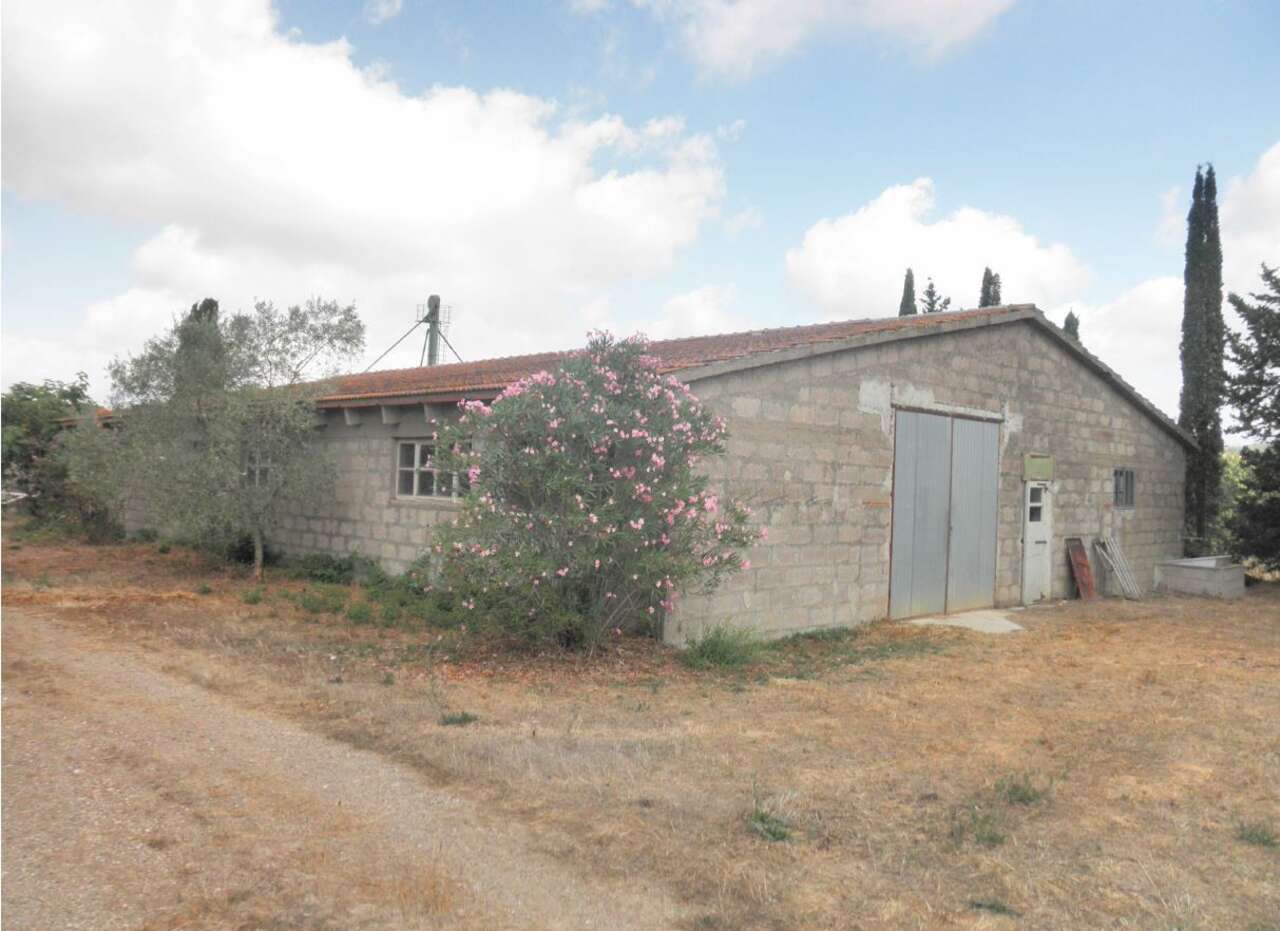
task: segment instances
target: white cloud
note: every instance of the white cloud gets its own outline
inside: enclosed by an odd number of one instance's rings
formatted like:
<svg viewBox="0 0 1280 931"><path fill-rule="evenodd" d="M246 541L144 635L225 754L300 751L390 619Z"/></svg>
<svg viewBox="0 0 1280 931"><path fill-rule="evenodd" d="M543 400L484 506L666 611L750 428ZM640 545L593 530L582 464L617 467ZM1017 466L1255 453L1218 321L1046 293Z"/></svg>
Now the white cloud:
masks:
<svg viewBox="0 0 1280 931"><path fill-rule="evenodd" d="M1112 301L1095 306L1082 302L1073 302L1046 310L1046 315L1060 325L1070 309L1080 318L1081 343L1091 352L1114 369L1140 393L1171 417L1176 417L1181 381L1179 351L1183 290L1182 277L1167 276L1146 280L1122 293Z"/></svg>
<svg viewBox="0 0 1280 931"><path fill-rule="evenodd" d="M1012 0L762 0L632 0L679 29L687 52L704 74L737 81L792 54L813 39L864 34L885 38L931 59L975 38L1016 1Z"/></svg>
<svg viewBox="0 0 1280 931"><path fill-rule="evenodd" d="M829 318L872 317L896 313L905 268L914 269L918 294L930 277L942 293L952 298L952 308L976 306L984 265L1001 273L1003 297L1007 302L1032 302L1051 306L1076 293L1088 278L1086 270L1064 244L1042 244L1013 218L965 206L946 217L934 218L934 189L932 180L923 177L910 184L891 187L853 213L819 221L807 231L801 245L788 251L785 261L792 280L817 301Z"/></svg>
<svg viewBox="0 0 1280 931"><path fill-rule="evenodd" d="M1230 178L1219 185L1220 223L1223 246L1224 282L1227 289L1243 293L1260 287L1260 264L1264 262L1273 267L1280 266L1280 141L1264 153L1249 174Z"/></svg>
<svg viewBox="0 0 1280 931"><path fill-rule="evenodd" d="M365 0L363 11L364 18L373 25L379 25L397 16L401 12L403 0Z"/></svg>
<svg viewBox="0 0 1280 931"><path fill-rule="evenodd" d="M736 288L732 285L708 285L671 298L665 302L662 316L645 326L646 335L655 340L689 336L696 336L730 332L745 329L751 325L744 318L734 313L732 306L736 301Z"/></svg>
<svg viewBox="0 0 1280 931"><path fill-rule="evenodd" d="M501 89L483 95L461 87L437 87L410 97L376 71L356 68L345 40L315 45L281 34L267 0L112 5L32 0L6 5L3 68L4 175L7 188L159 229L135 255L133 287L90 311L103 328L77 327L60 342L66 352L92 358L134 348L171 313L208 294L239 308L259 297L290 304L316 294L357 302L369 326L370 360L411 323L413 307L435 291L456 307L453 341L466 359L577 343L586 329L580 311L612 286L662 271L718 212L724 177L714 140L666 117L635 128L616 117L565 113L552 101ZM30 340L5 332L5 380L44 376ZM6 306L6 332L21 316L21 307Z"/></svg>
<svg viewBox="0 0 1280 931"><path fill-rule="evenodd" d="M755 206L750 206L729 216L724 222L725 228L729 235L735 237L740 235L744 232L762 228L764 224L764 214Z"/></svg>

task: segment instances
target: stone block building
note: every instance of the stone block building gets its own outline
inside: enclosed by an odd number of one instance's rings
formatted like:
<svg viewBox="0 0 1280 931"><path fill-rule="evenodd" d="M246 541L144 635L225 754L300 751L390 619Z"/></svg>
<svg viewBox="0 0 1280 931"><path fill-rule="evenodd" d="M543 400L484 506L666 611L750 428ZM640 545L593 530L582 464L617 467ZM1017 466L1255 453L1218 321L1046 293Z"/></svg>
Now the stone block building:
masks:
<svg viewBox="0 0 1280 931"><path fill-rule="evenodd" d="M1152 587L1157 561L1182 555L1184 468L1191 439L1117 375L1028 304L909 317L853 321L655 342L650 351L729 423L727 454L708 465L714 483L751 504L770 536L750 555L752 566L713 595L687 598L667 621L667 639L682 640L712 625L728 623L777 634L994 605L1013 605L1069 596L1073 588L1063 539L1080 536L1087 548L1103 533L1118 541L1141 584ZM459 491L452 477L431 469L431 420L453 416L460 399L490 399L513 381L556 364L560 354L543 354L342 377L320 402L323 438L340 466L337 492L328 500L310 502L286 519L275 540L289 552L361 552L401 571L426 548L432 526L453 516Z"/></svg>

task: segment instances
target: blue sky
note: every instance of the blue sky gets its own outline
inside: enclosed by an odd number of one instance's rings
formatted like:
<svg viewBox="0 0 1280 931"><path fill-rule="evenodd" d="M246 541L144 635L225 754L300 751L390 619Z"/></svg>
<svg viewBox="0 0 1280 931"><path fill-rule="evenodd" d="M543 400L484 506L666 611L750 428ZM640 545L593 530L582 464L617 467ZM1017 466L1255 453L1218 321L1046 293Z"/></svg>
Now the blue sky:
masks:
<svg viewBox="0 0 1280 931"><path fill-rule="evenodd" d="M370 323L369 362L409 324L414 304L437 290L454 309L453 342L467 358L574 345L593 325L671 335L894 313L903 269L909 263L961 306L974 305L984 263L1002 273L1007 301L1034 301L1057 319L1070 307L1082 315L1084 340L1166 410L1175 413L1183 215L1196 163L1212 160L1220 176L1228 288L1252 288L1258 261L1280 262L1280 71L1271 46L1280 29L1280 6L1238 2L1098 3L902 0L898 4L695 0L595 0L518 4L378 0L326 3L231 0L214 12L199 3L139 2L113 17L91 3L14 1L3 10L3 382L88 372L104 397L103 367L207 292L236 307L262 297L289 304L318 293L356 302ZM417 350L406 346L387 362L413 365Z"/></svg>

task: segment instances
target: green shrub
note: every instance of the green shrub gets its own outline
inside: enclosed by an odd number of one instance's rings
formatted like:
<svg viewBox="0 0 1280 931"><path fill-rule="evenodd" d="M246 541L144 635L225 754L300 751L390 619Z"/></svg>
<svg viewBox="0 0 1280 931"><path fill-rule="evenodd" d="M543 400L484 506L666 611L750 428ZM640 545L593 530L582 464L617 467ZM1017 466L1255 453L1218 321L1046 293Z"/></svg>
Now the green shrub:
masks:
<svg viewBox="0 0 1280 931"><path fill-rule="evenodd" d="M213 592L213 588L204 582L197 587L196 592L201 595L208 595Z"/></svg>
<svg viewBox="0 0 1280 931"><path fill-rule="evenodd" d="M329 584L350 584L354 582L362 582L366 584L376 583L386 578L379 567L368 558L355 554L340 556L323 553L312 553L291 560L291 573L294 577Z"/></svg>
<svg viewBox="0 0 1280 931"><path fill-rule="evenodd" d="M157 552L162 555L167 554L171 551L171 544L167 542L161 542L157 548Z"/></svg>
<svg viewBox="0 0 1280 931"><path fill-rule="evenodd" d="M348 606L346 612L346 616L348 620L355 624L366 624L371 622L372 616L372 608L369 602L355 602Z"/></svg>
<svg viewBox="0 0 1280 931"><path fill-rule="evenodd" d="M247 590L242 594L241 599L245 604L252 605L257 605L263 600L264 590L259 586Z"/></svg>
<svg viewBox="0 0 1280 931"><path fill-rule="evenodd" d="M749 664L758 656L762 645L757 636L750 630L717 625L690 641L680 656L680 661L692 669L737 668Z"/></svg>
<svg viewBox="0 0 1280 931"><path fill-rule="evenodd" d="M458 521L437 527L430 558L414 569L423 582L452 595L474 623L533 640L587 648L620 631L657 633L679 592L711 590L746 565L740 553L761 535L749 527L750 509L715 494L698 462L724 452L725 428L676 377L662 375L641 338L617 341L607 334L593 334L584 352L573 354L553 371L539 372L508 387L490 406L468 401L458 422L441 426L435 449L439 464L468 489Z"/></svg>

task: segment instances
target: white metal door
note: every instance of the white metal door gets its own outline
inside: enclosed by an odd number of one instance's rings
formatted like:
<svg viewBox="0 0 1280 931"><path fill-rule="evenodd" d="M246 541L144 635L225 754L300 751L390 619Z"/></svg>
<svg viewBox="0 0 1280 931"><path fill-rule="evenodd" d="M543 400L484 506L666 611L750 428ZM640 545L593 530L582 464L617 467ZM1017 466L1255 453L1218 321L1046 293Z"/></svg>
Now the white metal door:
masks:
<svg viewBox="0 0 1280 931"><path fill-rule="evenodd" d="M1025 483L1024 491L1023 562L1022 580L1023 604L1030 604L1047 599L1050 594L1051 566L1052 504L1049 483L1034 481Z"/></svg>

